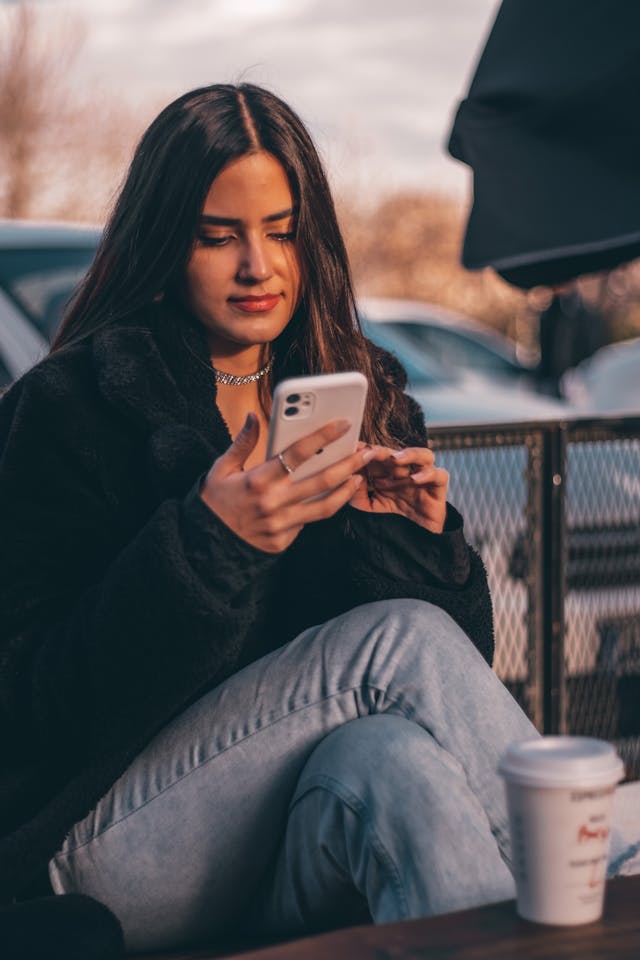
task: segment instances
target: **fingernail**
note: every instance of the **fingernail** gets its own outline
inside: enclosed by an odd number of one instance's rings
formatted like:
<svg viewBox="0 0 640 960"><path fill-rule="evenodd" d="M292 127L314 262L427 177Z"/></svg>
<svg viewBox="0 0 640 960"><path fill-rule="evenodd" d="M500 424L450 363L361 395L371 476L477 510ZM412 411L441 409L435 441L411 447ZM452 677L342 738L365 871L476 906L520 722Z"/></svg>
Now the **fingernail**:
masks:
<svg viewBox="0 0 640 960"><path fill-rule="evenodd" d="M353 479L354 479L355 483L355 486L358 487L362 484L363 480L364 479L362 475L355 475Z"/></svg>
<svg viewBox="0 0 640 960"><path fill-rule="evenodd" d="M404 449L401 450L392 452L392 457L397 460L405 458L407 455L408 451Z"/></svg>
<svg viewBox="0 0 640 960"><path fill-rule="evenodd" d="M346 419L340 419L335 422L334 428L337 434L343 433L347 431L351 425L351 421Z"/></svg>
<svg viewBox="0 0 640 960"><path fill-rule="evenodd" d="M375 454L375 450L372 448L368 448L362 452L362 459L365 464L369 462L374 458Z"/></svg>

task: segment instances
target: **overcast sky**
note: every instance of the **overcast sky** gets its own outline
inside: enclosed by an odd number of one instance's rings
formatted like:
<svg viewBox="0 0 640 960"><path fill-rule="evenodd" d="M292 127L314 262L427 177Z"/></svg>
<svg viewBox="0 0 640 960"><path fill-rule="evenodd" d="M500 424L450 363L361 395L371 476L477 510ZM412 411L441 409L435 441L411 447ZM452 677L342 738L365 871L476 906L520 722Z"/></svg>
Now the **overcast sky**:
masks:
<svg viewBox="0 0 640 960"><path fill-rule="evenodd" d="M57 17L69 9L78 13L87 25L86 43L78 67L84 80L140 102L148 98L158 105L195 86L218 81L250 80L267 86L288 100L307 122L323 154L335 184L361 191L413 187L464 194L468 182L465 168L446 156L444 145L456 104L463 95L498 6L497 0L35 0L46 14Z"/></svg>

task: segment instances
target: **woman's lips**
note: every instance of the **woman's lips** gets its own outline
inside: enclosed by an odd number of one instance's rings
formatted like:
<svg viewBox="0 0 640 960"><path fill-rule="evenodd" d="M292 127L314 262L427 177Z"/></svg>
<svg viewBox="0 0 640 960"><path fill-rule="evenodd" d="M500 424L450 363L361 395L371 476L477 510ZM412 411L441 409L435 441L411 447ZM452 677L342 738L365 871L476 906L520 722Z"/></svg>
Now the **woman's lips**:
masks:
<svg viewBox="0 0 640 960"><path fill-rule="evenodd" d="M233 306L245 312L250 313L268 312L274 308L280 300L280 295L261 294L261 295L244 296L239 298L231 297L229 300Z"/></svg>

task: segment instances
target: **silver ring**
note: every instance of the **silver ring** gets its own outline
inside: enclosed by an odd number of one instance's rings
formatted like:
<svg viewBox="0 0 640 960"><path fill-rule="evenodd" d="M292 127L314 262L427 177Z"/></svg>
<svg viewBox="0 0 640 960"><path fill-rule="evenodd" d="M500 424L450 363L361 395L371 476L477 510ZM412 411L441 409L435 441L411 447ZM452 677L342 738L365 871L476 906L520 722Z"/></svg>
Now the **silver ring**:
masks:
<svg viewBox="0 0 640 960"><path fill-rule="evenodd" d="M292 474L295 468L294 468L288 464L282 452L277 454L277 459L284 470L288 474Z"/></svg>

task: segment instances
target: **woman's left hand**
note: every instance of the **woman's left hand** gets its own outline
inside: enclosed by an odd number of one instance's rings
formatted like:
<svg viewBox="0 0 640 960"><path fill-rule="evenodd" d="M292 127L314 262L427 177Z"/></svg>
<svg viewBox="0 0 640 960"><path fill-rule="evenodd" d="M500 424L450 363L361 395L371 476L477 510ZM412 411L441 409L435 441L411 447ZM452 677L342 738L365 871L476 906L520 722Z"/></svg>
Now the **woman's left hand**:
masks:
<svg viewBox="0 0 640 960"><path fill-rule="evenodd" d="M433 451L425 447L416 447L394 450L380 446L374 446L374 456L363 471L366 480L349 502L355 508L372 513L399 513L434 533L441 533L444 527L449 476L446 470L436 467Z"/></svg>

